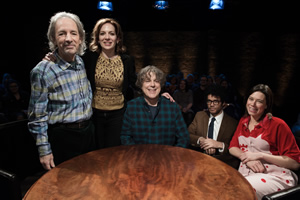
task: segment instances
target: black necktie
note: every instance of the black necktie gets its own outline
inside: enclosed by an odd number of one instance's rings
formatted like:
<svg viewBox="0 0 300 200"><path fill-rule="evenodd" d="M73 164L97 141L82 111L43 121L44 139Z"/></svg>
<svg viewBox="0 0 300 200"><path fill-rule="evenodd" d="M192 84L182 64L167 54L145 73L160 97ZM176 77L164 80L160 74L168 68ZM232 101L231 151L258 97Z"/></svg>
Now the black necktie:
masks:
<svg viewBox="0 0 300 200"><path fill-rule="evenodd" d="M209 138L213 139L213 135L214 123L215 119L214 116L211 120L210 125L209 123L208 137Z"/></svg>

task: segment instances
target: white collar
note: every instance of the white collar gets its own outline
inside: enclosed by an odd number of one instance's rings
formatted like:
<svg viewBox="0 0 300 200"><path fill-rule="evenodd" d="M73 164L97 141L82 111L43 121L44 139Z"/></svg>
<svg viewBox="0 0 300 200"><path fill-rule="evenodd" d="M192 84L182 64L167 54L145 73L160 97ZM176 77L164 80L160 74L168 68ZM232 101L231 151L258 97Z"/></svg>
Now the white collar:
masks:
<svg viewBox="0 0 300 200"><path fill-rule="evenodd" d="M214 117L211 113L210 116L209 120L210 122L213 117L215 118L215 123L216 121L218 123L222 121L224 115L224 111L222 109L222 112L218 115L215 117Z"/></svg>

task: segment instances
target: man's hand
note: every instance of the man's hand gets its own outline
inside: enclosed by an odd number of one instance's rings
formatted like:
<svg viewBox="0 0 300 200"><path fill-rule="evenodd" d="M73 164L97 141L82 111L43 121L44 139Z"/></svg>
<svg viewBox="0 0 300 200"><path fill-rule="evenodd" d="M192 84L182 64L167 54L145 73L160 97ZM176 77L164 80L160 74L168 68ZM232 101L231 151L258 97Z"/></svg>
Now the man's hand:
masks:
<svg viewBox="0 0 300 200"><path fill-rule="evenodd" d="M40 162L42 165L44 169L49 170L50 170L55 167L54 161L53 158L53 154L48 154L50 155L41 156L40 158Z"/></svg>
<svg viewBox="0 0 300 200"><path fill-rule="evenodd" d="M210 148L204 151L209 155L214 155L216 153L216 149L214 148Z"/></svg>
<svg viewBox="0 0 300 200"><path fill-rule="evenodd" d="M216 147L218 143L214 140L209 138L204 139L206 138L201 137L199 140L200 144L200 146L207 154L212 155L216 153Z"/></svg>
<svg viewBox="0 0 300 200"><path fill-rule="evenodd" d="M205 150L212 148L216 148L217 143L218 142L212 139L208 138L207 139L203 138L204 139L200 140L200 147Z"/></svg>

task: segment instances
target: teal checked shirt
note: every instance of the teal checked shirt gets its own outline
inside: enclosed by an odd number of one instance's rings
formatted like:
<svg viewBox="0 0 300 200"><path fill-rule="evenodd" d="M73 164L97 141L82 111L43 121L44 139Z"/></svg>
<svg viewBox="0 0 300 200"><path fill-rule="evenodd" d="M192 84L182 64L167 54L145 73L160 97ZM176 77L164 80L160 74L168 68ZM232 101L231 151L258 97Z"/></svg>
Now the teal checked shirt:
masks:
<svg viewBox="0 0 300 200"><path fill-rule="evenodd" d="M123 125L121 135L121 141L123 145L144 144L161 144L166 145L177 146L186 148L189 143L189 134L185 123L180 110L179 106L175 103L170 101L164 97L160 97L158 103L157 107L157 111L154 117L152 115L149 106L145 101L144 97L138 97L128 102L126 111L124 117Z"/></svg>

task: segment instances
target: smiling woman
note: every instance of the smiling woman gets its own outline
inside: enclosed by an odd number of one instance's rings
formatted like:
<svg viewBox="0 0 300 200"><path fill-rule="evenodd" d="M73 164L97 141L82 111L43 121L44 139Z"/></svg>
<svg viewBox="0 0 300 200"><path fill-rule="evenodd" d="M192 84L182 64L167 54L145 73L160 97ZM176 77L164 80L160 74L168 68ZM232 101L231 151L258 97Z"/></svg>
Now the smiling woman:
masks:
<svg viewBox="0 0 300 200"><path fill-rule="evenodd" d="M127 101L134 97L130 95L130 89L135 87L136 75L134 58L126 53L126 48L123 43L123 33L120 25L115 19L109 18L102 18L97 21L91 34L91 41L89 45L89 50L84 57L85 65L87 72L87 76L91 83L93 94L93 101L92 105L93 109L93 118L96 129L96 148L98 149L108 147L117 146L121 144L120 135L123 119L123 114L125 110Z"/></svg>
<svg viewBox="0 0 300 200"><path fill-rule="evenodd" d="M296 172L300 167L300 151L295 138L287 124L281 119L277 117L273 117L271 113L273 100L273 94L268 85L258 84L253 87L249 92L246 105L246 115L240 119L238 126L230 143L229 152L240 160L239 172L248 180L253 187L256 193L258 199L261 199L264 195L292 187L298 184L298 178Z"/></svg>

